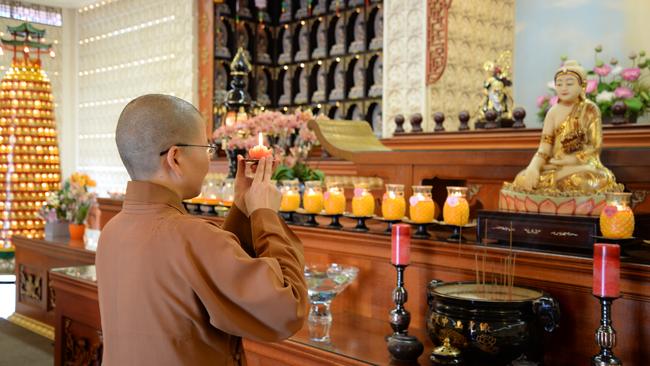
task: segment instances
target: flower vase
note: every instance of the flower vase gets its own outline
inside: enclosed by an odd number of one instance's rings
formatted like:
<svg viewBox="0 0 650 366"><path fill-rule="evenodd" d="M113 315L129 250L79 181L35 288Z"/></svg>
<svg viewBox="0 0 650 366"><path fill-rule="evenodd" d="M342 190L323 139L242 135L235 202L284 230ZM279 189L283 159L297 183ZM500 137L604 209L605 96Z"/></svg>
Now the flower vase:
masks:
<svg viewBox="0 0 650 366"><path fill-rule="evenodd" d="M229 171L228 178L235 178L235 177L237 170L237 156L241 154L244 158L246 154L246 149L234 148L236 149L228 149L227 148L226 153L228 160L228 167Z"/></svg>
<svg viewBox="0 0 650 366"><path fill-rule="evenodd" d="M84 224L75 224L69 223L68 228L70 235L70 239L73 240L82 240L84 236L85 231L85 227L86 228Z"/></svg>
<svg viewBox="0 0 650 366"><path fill-rule="evenodd" d="M69 227L68 229L69 222L65 221L56 221L52 222L48 222L45 224L45 228L44 232L46 240L65 239L69 238Z"/></svg>

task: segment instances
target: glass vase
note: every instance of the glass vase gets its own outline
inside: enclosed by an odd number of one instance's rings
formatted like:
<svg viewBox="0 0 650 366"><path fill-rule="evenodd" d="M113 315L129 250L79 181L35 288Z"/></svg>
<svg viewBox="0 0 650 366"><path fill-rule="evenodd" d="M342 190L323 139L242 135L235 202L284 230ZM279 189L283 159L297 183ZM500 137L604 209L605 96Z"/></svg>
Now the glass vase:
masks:
<svg viewBox="0 0 650 366"><path fill-rule="evenodd" d="M382 203L382 215L385 220L400 220L405 217L406 208L406 204L404 196L404 184L386 184L386 191L383 196Z"/></svg>
<svg viewBox="0 0 650 366"><path fill-rule="evenodd" d="M409 213L411 221L418 223L428 223L432 222L435 216L435 205L432 199L432 186L428 185L412 185L413 194L409 199Z"/></svg>
<svg viewBox="0 0 650 366"><path fill-rule="evenodd" d="M448 194L443 209L443 218L445 223L449 225L462 226L468 224L469 218L469 205L467 199L467 195L468 187L457 187L449 186L447 188Z"/></svg>
<svg viewBox="0 0 650 366"><path fill-rule="evenodd" d="M607 238L614 239L622 239L632 237L634 230L635 222L633 212L629 205L631 193L621 192L613 192L611 193L605 193L606 199L606 204L600 215L600 227L602 235Z"/></svg>

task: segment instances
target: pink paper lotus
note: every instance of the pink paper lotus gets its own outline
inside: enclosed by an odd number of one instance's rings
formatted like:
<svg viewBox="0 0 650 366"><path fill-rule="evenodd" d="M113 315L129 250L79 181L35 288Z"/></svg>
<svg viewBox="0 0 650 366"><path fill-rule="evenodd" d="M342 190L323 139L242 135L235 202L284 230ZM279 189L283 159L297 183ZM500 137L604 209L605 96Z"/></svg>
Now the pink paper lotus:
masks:
<svg viewBox="0 0 650 366"><path fill-rule="evenodd" d="M532 200L530 198L526 197L525 203L525 207L527 212L533 212L535 213L539 211L539 207L537 203L536 203Z"/></svg>
<svg viewBox="0 0 650 366"><path fill-rule="evenodd" d="M591 215L591 213L594 207L594 203L593 199L590 199L580 204L576 207L575 214L580 215Z"/></svg>
<svg viewBox="0 0 650 366"><path fill-rule="evenodd" d="M608 75L609 75L612 69L609 65L605 64L603 66L594 68L594 72L600 76L604 77Z"/></svg>
<svg viewBox="0 0 650 366"><path fill-rule="evenodd" d="M573 215L575 211L576 205L576 203L574 199L570 199L572 200L561 203L557 209L557 213L560 214Z"/></svg>
<svg viewBox="0 0 650 366"><path fill-rule="evenodd" d="M597 79L589 79L591 80L587 80L586 91L587 94L591 94L597 91L599 82L598 81Z"/></svg>
<svg viewBox="0 0 650 366"><path fill-rule="evenodd" d="M614 93L617 98L626 99L632 98L634 95L633 91L630 88L622 86L615 89Z"/></svg>

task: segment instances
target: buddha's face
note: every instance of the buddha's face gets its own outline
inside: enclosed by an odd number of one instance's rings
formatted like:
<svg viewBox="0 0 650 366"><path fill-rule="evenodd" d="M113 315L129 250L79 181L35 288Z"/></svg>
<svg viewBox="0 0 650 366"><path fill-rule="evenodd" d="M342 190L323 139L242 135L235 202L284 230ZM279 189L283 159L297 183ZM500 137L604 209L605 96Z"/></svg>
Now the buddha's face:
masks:
<svg viewBox="0 0 650 366"><path fill-rule="evenodd" d="M580 97L582 90L582 86L578 79L575 75L567 74L557 76L555 82L556 92L560 100L564 102L572 102L576 101Z"/></svg>

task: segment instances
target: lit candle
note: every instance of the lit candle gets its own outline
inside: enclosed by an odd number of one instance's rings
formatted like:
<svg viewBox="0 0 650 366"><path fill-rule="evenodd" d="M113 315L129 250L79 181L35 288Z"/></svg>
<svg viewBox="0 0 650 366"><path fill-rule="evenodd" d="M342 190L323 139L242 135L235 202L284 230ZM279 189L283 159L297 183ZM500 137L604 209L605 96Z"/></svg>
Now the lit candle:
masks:
<svg viewBox="0 0 650 366"><path fill-rule="evenodd" d="M410 262L410 233L411 227L407 224L396 224L392 226L391 258L391 263L394 265L408 265Z"/></svg>
<svg viewBox="0 0 650 366"><path fill-rule="evenodd" d="M250 159L253 159L258 160L262 158L272 156L272 150L263 145L263 136L261 132L260 132L258 136L258 145L250 149L248 153Z"/></svg>
<svg viewBox="0 0 650 366"><path fill-rule="evenodd" d="M602 244L596 243L594 246L593 269L593 295L606 298L616 298L620 296L619 284L620 280L620 247L616 244Z"/></svg>

